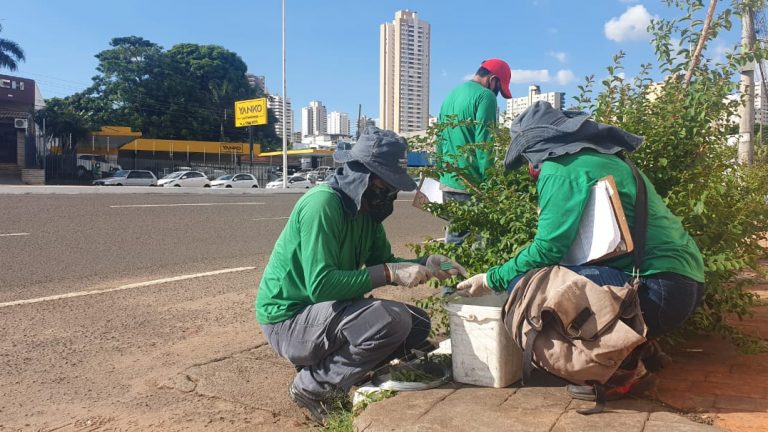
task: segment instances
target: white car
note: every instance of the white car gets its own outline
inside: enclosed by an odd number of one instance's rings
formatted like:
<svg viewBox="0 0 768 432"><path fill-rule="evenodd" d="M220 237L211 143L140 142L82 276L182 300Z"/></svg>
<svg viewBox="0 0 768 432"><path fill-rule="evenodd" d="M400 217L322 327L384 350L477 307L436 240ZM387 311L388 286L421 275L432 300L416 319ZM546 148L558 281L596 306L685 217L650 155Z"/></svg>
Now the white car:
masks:
<svg viewBox="0 0 768 432"><path fill-rule="evenodd" d="M302 188L309 189L315 185L304 177L294 175L288 179L287 188ZM283 179L281 178L268 183L267 182L266 188L283 188Z"/></svg>
<svg viewBox="0 0 768 432"><path fill-rule="evenodd" d="M94 168L98 168L100 174L111 173L122 169L119 164L111 162L101 155L85 154L79 154L77 157L77 175L79 178L90 177L94 171Z"/></svg>
<svg viewBox="0 0 768 432"><path fill-rule="evenodd" d="M202 172L194 171L177 171L164 177L157 182L158 186L169 187L211 187L211 183Z"/></svg>
<svg viewBox="0 0 768 432"><path fill-rule="evenodd" d="M114 173L113 176L102 179L96 180L92 183L95 185L106 186L110 185L115 186L157 186L157 180L155 176L151 171L145 170L121 170Z"/></svg>
<svg viewBox="0 0 768 432"><path fill-rule="evenodd" d="M253 175L244 173L233 174L221 176L211 182L211 187L216 188L258 188L259 186L257 180Z"/></svg>

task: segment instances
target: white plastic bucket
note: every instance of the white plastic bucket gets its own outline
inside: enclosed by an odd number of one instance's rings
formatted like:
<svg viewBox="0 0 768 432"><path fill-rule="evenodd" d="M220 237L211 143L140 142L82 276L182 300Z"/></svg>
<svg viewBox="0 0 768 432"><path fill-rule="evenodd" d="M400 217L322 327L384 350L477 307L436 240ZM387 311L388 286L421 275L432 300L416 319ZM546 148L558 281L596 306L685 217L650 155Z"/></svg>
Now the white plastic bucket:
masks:
<svg viewBox="0 0 768 432"><path fill-rule="evenodd" d="M453 379L458 382L480 386L500 388L508 386L522 378L522 352L506 331L502 319L502 310L507 298L506 294L492 294L480 297L467 297L453 296L446 301L445 307L449 315L451 338Z"/></svg>

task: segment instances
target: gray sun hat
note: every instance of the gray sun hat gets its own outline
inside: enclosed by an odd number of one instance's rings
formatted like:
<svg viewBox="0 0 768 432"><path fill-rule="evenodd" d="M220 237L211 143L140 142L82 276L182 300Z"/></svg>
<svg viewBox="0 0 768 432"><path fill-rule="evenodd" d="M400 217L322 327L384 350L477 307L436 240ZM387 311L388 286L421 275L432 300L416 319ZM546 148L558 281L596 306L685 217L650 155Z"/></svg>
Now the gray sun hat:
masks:
<svg viewBox="0 0 768 432"><path fill-rule="evenodd" d="M622 151L633 152L642 144L643 138L611 125L600 123L590 119L590 115L584 112L554 109L547 101L537 101L515 118L510 128L511 142L504 161L505 167L510 170L516 169L528 162L537 167L545 160L568 154L573 154L585 149L591 149L606 154L615 154Z"/></svg>
<svg viewBox="0 0 768 432"><path fill-rule="evenodd" d="M406 159L407 141L392 131L380 129L374 126L368 125L351 150L338 150L334 153L333 157L336 162L345 163L352 161L358 161L379 177L390 185L400 190L409 191L416 189L417 185L400 163Z"/></svg>

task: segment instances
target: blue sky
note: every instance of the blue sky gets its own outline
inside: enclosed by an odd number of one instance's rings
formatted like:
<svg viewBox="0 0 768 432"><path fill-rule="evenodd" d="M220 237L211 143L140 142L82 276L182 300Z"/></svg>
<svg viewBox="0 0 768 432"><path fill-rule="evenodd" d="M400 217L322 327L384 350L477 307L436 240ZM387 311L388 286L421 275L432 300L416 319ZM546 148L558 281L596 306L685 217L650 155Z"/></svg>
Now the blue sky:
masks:
<svg viewBox="0 0 768 432"><path fill-rule="evenodd" d="M300 109L314 99L322 101L329 111L344 111L356 118L359 103L365 116L378 117L379 51L379 25L393 20L395 10L412 9L432 25L430 113L436 116L441 102L448 92L474 72L481 61L495 56L506 60L513 70L512 96L524 96L530 83L540 84L543 91L564 91L569 105L585 75L595 74L598 79L604 77L612 56L619 50L626 51L626 76L633 76L640 64L654 60L653 51L643 27L650 16L679 16L681 12L670 9L660 0L513 0L486 2L447 0L287 0L287 92L296 113L296 129L300 128ZM272 93L282 94L281 55L281 0L240 1L236 0L201 1L135 0L118 2L87 0L50 1L26 0L1 12L2 37L18 42L26 51L27 61L21 64L17 75L37 80L44 97L67 96L88 86L97 64L94 54L107 48L111 37L138 35L168 48L178 43L218 44L239 54L254 74L266 76L267 86ZM713 56L738 43L738 22L731 33L721 35L709 49Z"/></svg>

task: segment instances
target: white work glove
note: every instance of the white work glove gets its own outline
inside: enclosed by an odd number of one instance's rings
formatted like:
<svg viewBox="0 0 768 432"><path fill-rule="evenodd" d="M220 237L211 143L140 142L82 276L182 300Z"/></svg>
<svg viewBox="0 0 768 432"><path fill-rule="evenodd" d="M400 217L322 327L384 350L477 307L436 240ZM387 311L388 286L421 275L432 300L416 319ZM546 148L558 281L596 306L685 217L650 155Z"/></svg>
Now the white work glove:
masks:
<svg viewBox="0 0 768 432"><path fill-rule="evenodd" d="M390 284L408 287L413 287L426 282L434 276L432 274L426 266L417 263L405 262L398 263L386 263L385 265L389 271L390 279Z"/></svg>
<svg viewBox="0 0 768 432"><path fill-rule="evenodd" d="M456 288L457 288L456 294L465 297L475 297L487 295L493 293L486 281L486 273L479 273L459 283Z"/></svg>
<svg viewBox="0 0 768 432"><path fill-rule="evenodd" d="M465 277L468 275L464 267L448 257L441 255L431 255L426 260L425 265L436 278L442 281L453 276L461 275Z"/></svg>

